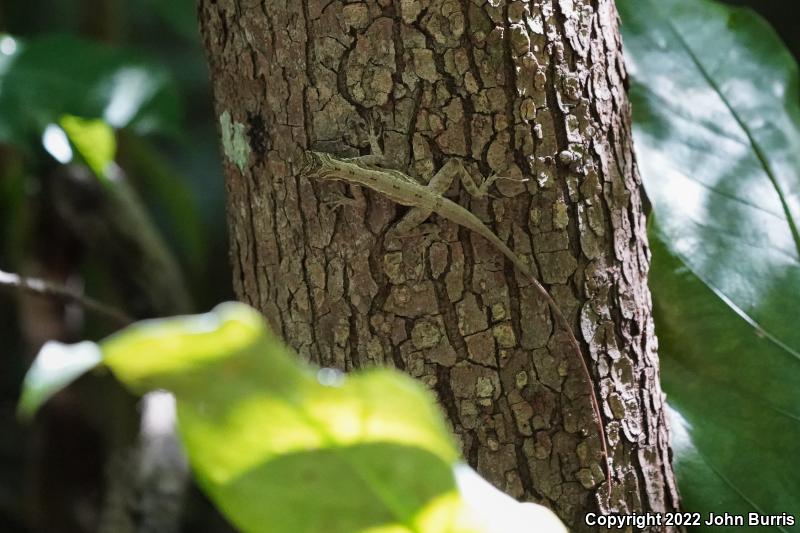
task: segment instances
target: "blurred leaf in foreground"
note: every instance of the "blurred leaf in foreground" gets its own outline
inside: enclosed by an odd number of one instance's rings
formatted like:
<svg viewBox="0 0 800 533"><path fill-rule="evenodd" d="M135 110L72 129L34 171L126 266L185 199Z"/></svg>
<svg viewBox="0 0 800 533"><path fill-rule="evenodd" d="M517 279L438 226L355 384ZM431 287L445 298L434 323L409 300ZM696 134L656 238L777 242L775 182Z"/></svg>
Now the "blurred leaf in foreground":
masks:
<svg viewBox="0 0 800 533"><path fill-rule="evenodd" d="M181 435L199 482L221 509L242 531L285 533L403 533L509 533L526 531L537 522L546 532L565 532L552 513L532 504L519 504L461 469L456 483L457 452L432 396L422 385L403 374L383 368L346 376L332 369L315 370L298 362L268 331L259 313L242 304L223 304L208 314L141 322L100 343L93 352L84 344L72 346L52 344L36 360L26 379L20 410L28 415L79 373L70 370L63 376L45 369L58 366L52 357L55 349L65 361L83 353L102 353L102 361L135 393L165 388L175 394ZM483 505L502 513L500 526L486 523L490 514ZM84 364L65 365L67 369L92 367L97 360L83 357Z"/></svg>

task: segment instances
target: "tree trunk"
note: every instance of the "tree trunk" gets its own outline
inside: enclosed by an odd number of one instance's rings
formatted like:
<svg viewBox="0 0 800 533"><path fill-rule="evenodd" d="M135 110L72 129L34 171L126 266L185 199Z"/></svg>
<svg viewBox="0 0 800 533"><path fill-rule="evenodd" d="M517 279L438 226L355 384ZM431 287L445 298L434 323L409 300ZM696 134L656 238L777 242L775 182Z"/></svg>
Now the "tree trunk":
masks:
<svg viewBox="0 0 800 533"><path fill-rule="evenodd" d="M584 524L585 512L670 512L678 507L646 278L649 264L642 193L632 151L630 117L616 10L612 0L477 1L473 0L275 0L247 3L234 0L199 0L200 21L210 64L225 161L234 281L238 296L263 312L276 332L309 361L348 370L374 365L393 365L422 380L436 392L469 461L488 480L514 497L547 504L574 530L598 530ZM457 184L446 195L474 213L534 269L570 321L588 360L607 436L613 482L608 493L598 431L580 362L528 280L484 239L435 215L430 220L438 230L399 240L386 234L405 209L370 191L308 180L300 175L303 150L312 149L350 156L368 153L368 123L379 125L383 147L393 166L424 180L453 156L484 176L496 173L529 181L498 180L489 199L473 199ZM330 205L339 194L366 195L364 207Z"/></svg>

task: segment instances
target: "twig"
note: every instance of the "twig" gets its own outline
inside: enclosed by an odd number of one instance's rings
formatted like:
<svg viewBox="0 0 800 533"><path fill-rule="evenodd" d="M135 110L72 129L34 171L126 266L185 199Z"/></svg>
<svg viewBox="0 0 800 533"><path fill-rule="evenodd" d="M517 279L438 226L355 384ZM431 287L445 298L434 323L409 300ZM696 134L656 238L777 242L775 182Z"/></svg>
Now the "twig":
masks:
<svg viewBox="0 0 800 533"><path fill-rule="evenodd" d="M10 273L0 270L0 288L7 288L78 304L87 310L106 317L114 321L117 325L124 326L131 324L133 319L120 310L84 295L67 287L40 279L24 277L17 274Z"/></svg>

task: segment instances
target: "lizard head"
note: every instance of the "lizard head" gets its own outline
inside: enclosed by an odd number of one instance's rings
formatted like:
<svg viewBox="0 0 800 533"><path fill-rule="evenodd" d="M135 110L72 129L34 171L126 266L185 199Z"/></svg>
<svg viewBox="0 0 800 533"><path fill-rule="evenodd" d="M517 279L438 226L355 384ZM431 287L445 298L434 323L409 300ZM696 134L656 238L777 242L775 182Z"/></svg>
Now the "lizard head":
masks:
<svg viewBox="0 0 800 533"><path fill-rule="evenodd" d="M332 156L323 152L309 151L305 151L303 165L301 169L301 173L306 176L320 179L333 178L334 165Z"/></svg>

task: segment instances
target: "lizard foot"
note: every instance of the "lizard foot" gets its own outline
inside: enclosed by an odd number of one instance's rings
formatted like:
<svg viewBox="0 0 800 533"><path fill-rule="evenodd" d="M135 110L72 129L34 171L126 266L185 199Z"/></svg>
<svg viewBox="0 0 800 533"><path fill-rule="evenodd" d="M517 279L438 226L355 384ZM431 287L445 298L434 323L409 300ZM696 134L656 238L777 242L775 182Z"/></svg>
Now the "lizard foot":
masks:
<svg viewBox="0 0 800 533"><path fill-rule="evenodd" d="M359 208L363 207L363 203L356 199L348 197L344 195L336 195L333 199L322 202L331 212L335 212L339 209L343 207L348 206Z"/></svg>
<svg viewBox="0 0 800 533"><path fill-rule="evenodd" d="M440 229L436 224L430 223L421 224L409 231L396 227L389 230L385 237L387 245L387 249L394 250L403 248L403 241L407 239L422 238L430 240L434 240L440 236Z"/></svg>
<svg viewBox="0 0 800 533"><path fill-rule="evenodd" d="M523 183L530 181L530 178L524 178L526 177L518 178L509 176L501 175L497 173L492 173L484 182L481 186L481 188L486 188L486 190L490 186L497 180L504 180L516 182Z"/></svg>
<svg viewBox="0 0 800 533"><path fill-rule="evenodd" d="M403 239L431 236L438 237L440 233L440 229L436 224L430 223L425 224L420 224L412 231L407 232L396 229L393 231L390 230L389 234L392 238Z"/></svg>
<svg viewBox="0 0 800 533"><path fill-rule="evenodd" d="M509 176L501 175L497 173L493 173L487 178L484 181L479 188L479 192L478 197L483 196L487 196L494 199L501 199L497 196L488 192L489 189L494 182L498 180L505 180L520 183L524 183L530 180L529 178L517 178Z"/></svg>
<svg viewBox="0 0 800 533"><path fill-rule="evenodd" d="M383 158L383 152L380 143L383 133L380 121L373 118L370 114L365 121L365 126L367 131L367 135L370 147L371 154Z"/></svg>

